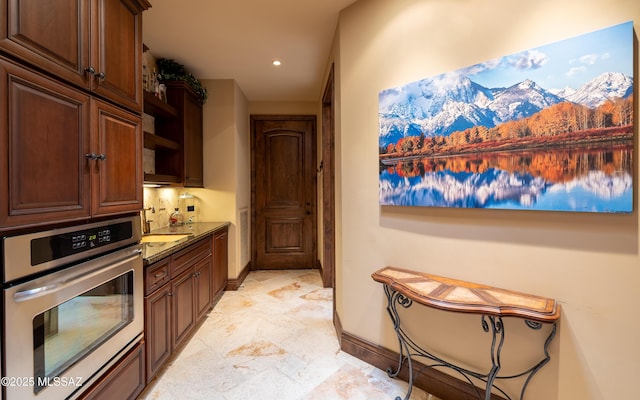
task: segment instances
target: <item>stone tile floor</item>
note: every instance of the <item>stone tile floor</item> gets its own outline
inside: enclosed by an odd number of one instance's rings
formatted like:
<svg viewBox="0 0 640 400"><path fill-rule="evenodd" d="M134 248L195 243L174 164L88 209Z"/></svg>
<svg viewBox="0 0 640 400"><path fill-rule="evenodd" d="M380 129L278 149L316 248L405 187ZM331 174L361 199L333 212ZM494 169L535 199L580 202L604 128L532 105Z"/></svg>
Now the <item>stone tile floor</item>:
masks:
<svg viewBox="0 0 640 400"><path fill-rule="evenodd" d="M239 290L226 292L181 353L167 366L139 398L145 400L216 400L260 399L265 400L392 400L399 396L403 398L407 390L407 383L389 378L386 373L340 350L332 320L332 290L323 288L318 270L288 270L284 271L258 271L250 273ZM439 400L415 387L411 400Z"/></svg>

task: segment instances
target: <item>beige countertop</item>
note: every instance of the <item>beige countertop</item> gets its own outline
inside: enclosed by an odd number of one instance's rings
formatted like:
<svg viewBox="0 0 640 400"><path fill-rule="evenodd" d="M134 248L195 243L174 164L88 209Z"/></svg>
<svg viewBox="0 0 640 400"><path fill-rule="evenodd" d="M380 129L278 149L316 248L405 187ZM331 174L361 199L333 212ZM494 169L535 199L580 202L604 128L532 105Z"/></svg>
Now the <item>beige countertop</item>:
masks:
<svg viewBox="0 0 640 400"><path fill-rule="evenodd" d="M142 236L155 235L182 234L187 234L190 236L175 241L165 242L150 242L142 243L143 255L143 262L145 266L149 265L170 255L223 228L231 224L227 221L219 222L201 222L190 224L186 224L179 226L171 226L153 230L148 234Z"/></svg>

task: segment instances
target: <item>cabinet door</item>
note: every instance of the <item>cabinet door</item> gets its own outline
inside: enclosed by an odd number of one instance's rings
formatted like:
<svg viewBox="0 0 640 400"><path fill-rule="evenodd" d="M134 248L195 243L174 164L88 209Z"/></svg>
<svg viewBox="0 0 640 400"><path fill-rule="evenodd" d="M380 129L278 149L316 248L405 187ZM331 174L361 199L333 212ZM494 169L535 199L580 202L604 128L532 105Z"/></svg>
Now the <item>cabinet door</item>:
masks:
<svg viewBox="0 0 640 400"><path fill-rule="evenodd" d="M85 73L85 69L90 65L89 57L90 53L89 44L90 5L88 0L0 0L0 8L7 13L1 16L0 27L0 49L46 71L81 87L89 88L89 84L93 77Z"/></svg>
<svg viewBox="0 0 640 400"><path fill-rule="evenodd" d="M198 321L204 317L211 307L212 301L212 257L208 257L198 262L195 266L196 288L195 298L196 314L196 320Z"/></svg>
<svg viewBox="0 0 640 400"><path fill-rule="evenodd" d="M214 296L217 296L220 292L225 290L228 279L228 228L225 227L222 231L216 232L214 235L214 275L213 279L214 283Z"/></svg>
<svg viewBox="0 0 640 400"><path fill-rule="evenodd" d="M139 211L142 207L142 172L142 125L140 116L131 114L104 102L92 99L93 124L94 123L91 149L96 158L91 160L92 182L92 212L93 216L119 213L131 211Z"/></svg>
<svg viewBox="0 0 640 400"><path fill-rule="evenodd" d="M140 4L147 1L121 0L93 0L92 22L91 27L92 34L91 51L92 66L94 70L93 91L137 112L142 112L142 12L145 7Z"/></svg>
<svg viewBox="0 0 640 400"><path fill-rule="evenodd" d="M202 106L197 98L192 95L187 95L185 99L184 110L184 184L185 187L203 187L203 115Z"/></svg>
<svg viewBox="0 0 640 400"><path fill-rule="evenodd" d="M0 165L0 230L20 225L24 226L85 218L90 215L90 198L89 163L84 157L90 150L89 133L90 104L88 96L79 91L51 80L39 74L0 58L0 157L3 161Z"/></svg>
<svg viewBox="0 0 640 400"><path fill-rule="evenodd" d="M172 347L171 333L172 329L171 318L171 284L167 284L145 299L145 327L146 349L146 370L147 382L149 382L170 356L172 351Z"/></svg>
<svg viewBox="0 0 640 400"><path fill-rule="evenodd" d="M195 282L194 271L193 267L187 270L176 278L172 280L172 343L173 349L177 348L182 342L184 342L195 325L195 306L194 302Z"/></svg>

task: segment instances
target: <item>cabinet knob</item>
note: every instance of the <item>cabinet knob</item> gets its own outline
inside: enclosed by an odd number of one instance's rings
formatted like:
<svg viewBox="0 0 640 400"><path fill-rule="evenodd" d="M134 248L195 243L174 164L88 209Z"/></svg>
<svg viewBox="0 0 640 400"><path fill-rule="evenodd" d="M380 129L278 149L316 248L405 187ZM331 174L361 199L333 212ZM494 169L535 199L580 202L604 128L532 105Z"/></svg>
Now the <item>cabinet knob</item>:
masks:
<svg viewBox="0 0 640 400"><path fill-rule="evenodd" d="M90 160L106 160L106 155L104 154L88 153L84 155L86 156L85 157Z"/></svg>
<svg viewBox="0 0 640 400"><path fill-rule="evenodd" d="M104 72L100 72L98 73L93 66L86 67L84 71L90 74L91 74L99 80L101 81L105 80L106 76Z"/></svg>

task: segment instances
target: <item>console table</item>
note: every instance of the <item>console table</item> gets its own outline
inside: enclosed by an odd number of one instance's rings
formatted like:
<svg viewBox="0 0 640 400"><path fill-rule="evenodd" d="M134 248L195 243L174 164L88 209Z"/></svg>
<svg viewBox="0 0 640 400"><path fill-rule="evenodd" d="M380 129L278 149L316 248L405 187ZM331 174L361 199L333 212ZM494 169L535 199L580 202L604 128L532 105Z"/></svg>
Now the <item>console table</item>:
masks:
<svg viewBox="0 0 640 400"><path fill-rule="evenodd" d="M496 380L504 380L525 377L520 396L522 400L528 384L533 377L550 359L548 348L556 333L556 323L560 315L560 310L555 300L474 283L393 267L385 267L371 274L374 280L383 284L388 303L387 309L399 341L400 352L397 369L387 368L388 376L396 378L405 362L409 370L409 388L404 400L409 400L414 380L412 357L422 357L433 362L426 367L443 367L452 369L460 373L475 390L478 398L483 399L473 380L484 382L486 386L484 400L490 400L492 387L509 400L512 398L496 385ZM397 306L408 308L415 302L430 307L448 311L477 314L481 316L482 329L492 335L490 354L492 366L488 372L473 371L456 365L433 354L417 345L402 328ZM543 345L544 358L527 370L508 376L498 375L501 368L501 352L505 337L503 317L514 317L523 319L525 324L533 330L540 330L544 324L552 324L551 330Z"/></svg>

